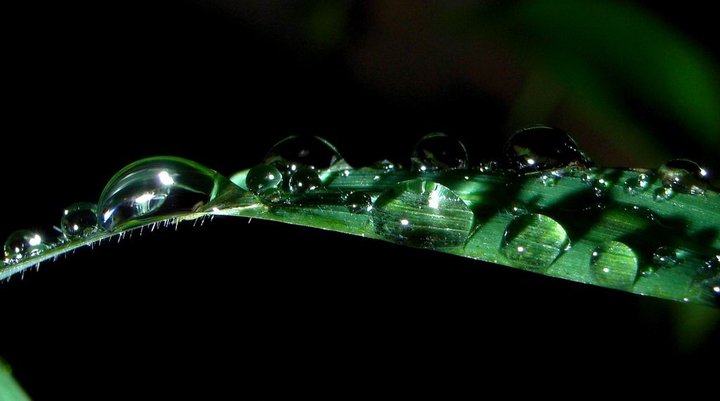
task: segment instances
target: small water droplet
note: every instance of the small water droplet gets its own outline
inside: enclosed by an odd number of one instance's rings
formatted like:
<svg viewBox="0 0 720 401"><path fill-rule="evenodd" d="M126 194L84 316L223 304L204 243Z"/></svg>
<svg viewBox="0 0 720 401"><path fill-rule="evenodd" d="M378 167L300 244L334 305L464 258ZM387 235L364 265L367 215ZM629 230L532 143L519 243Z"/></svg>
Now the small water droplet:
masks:
<svg viewBox="0 0 720 401"><path fill-rule="evenodd" d="M540 177L540 179L543 185L547 187L553 187L558 183L561 178L561 176L559 172L553 171L555 172L550 172L542 174Z"/></svg>
<svg viewBox="0 0 720 401"><path fill-rule="evenodd" d="M376 169L383 170L386 172L390 172L400 167L399 165L386 159L374 163L370 166L372 169Z"/></svg>
<svg viewBox="0 0 720 401"><path fill-rule="evenodd" d="M432 133L425 136L418 141L415 146L411 158L411 166L412 170L420 172L464 168L468 165L468 155L465 146L458 140L443 133Z"/></svg>
<svg viewBox="0 0 720 401"><path fill-rule="evenodd" d="M672 248L663 246L658 248L653 254L653 263L659 267L665 268L669 268L675 266L679 263L679 258L677 252Z"/></svg>
<svg viewBox="0 0 720 401"><path fill-rule="evenodd" d="M99 226L108 231L141 225L147 217L170 216L177 213L195 210L212 199L227 186L234 186L229 180L210 169L192 161L175 157L153 157L135 162L120 170L108 183L102 193L98 205L98 214Z"/></svg>
<svg viewBox="0 0 720 401"><path fill-rule="evenodd" d="M13 263L25 258L36 256L51 248L50 244L40 232L28 230L18 230L9 235L4 245L5 263Z"/></svg>
<svg viewBox="0 0 720 401"><path fill-rule="evenodd" d="M650 185L650 177L646 174L642 173L634 177L628 178L624 183L623 187L626 193L632 195L636 195L641 193L648 189Z"/></svg>
<svg viewBox="0 0 720 401"><path fill-rule="evenodd" d="M655 190L653 199L658 202L662 202L670 199L673 197L674 193L673 189L670 187L660 187Z"/></svg>
<svg viewBox="0 0 720 401"><path fill-rule="evenodd" d="M284 172L290 171L293 172L297 170L301 167L307 167L322 170L335 166L344 161L337 149L329 142L321 137L313 136L291 136L280 141L273 146L267 154L265 158L265 163L277 165Z"/></svg>
<svg viewBox="0 0 720 401"><path fill-rule="evenodd" d="M592 252L590 262L590 271L595 281L602 285L614 288L627 289L633 285L637 277L638 271L638 262L637 257L631 248L620 242L614 241L610 241L598 247Z"/></svg>
<svg viewBox="0 0 720 401"><path fill-rule="evenodd" d="M316 190L321 186L321 180L315 171L309 168L300 168L291 176L288 185L290 192L297 194L301 194Z"/></svg>
<svg viewBox="0 0 720 401"><path fill-rule="evenodd" d="M712 257L703 263L696 273L695 281L700 281L708 279L720 275L720 254Z"/></svg>
<svg viewBox="0 0 720 401"><path fill-rule="evenodd" d="M276 190L280 188L283 182L283 178L282 174L275 166L266 164L260 164L249 170L246 177L246 187L254 194L259 196L266 192Z"/></svg>
<svg viewBox="0 0 720 401"><path fill-rule="evenodd" d="M522 173L572 166L585 168L591 165L591 161L579 149L574 140L565 132L559 129L543 126L533 126L516 132L508 140L504 146L501 162L503 167L512 169Z"/></svg>
<svg viewBox="0 0 720 401"><path fill-rule="evenodd" d="M418 247L435 248L459 246L464 244L473 226L474 216L462 199L450 189L438 183L420 180L413 180L400 183L384 193L374 202L371 212L372 221L376 232L388 240Z"/></svg>
<svg viewBox="0 0 720 401"><path fill-rule="evenodd" d="M528 214L517 217L510 222L503 233L500 249L503 255L518 267L534 270L542 269L549 266L565 251L569 249L570 241L565 229L555 220L547 216L539 214Z"/></svg>
<svg viewBox="0 0 720 401"><path fill-rule="evenodd" d="M71 205L64 210L61 220L61 231L67 239L73 239L82 237L92 233L97 230L97 205L87 202L79 202Z"/></svg>
<svg viewBox="0 0 720 401"><path fill-rule="evenodd" d="M345 197L345 203L349 211L353 213L361 213L366 212L371 210L372 206L372 202L371 197L367 193L361 192L352 192Z"/></svg>
<svg viewBox="0 0 720 401"><path fill-rule="evenodd" d="M668 161L658 169L658 174L662 180L663 184L668 187L677 192L695 195L703 194L709 181L709 175L707 171L691 160L681 159Z"/></svg>

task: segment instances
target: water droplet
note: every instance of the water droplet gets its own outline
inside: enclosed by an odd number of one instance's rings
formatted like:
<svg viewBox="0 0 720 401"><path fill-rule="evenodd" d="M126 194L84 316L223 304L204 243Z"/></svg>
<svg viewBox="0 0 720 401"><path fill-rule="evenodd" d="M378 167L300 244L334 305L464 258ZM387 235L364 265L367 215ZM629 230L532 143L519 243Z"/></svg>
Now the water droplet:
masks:
<svg viewBox="0 0 720 401"><path fill-rule="evenodd" d="M415 146L411 158L411 166L412 170L420 172L464 168L468 165L468 155L465 146L458 140L443 133L432 133L425 136L418 141Z"/></svg>
<svg viewBox="0 0 720 401"><path fill-rule="evenodd" d="M658 248L653 254L653 261L655 265L665 268L669 268L675 266L679 263L678 253L673 248L663 246Z"/></svg>
<svg viewBox="0 0 720 401"><path fill-rule="evenodd" d="M501 162L503 167L512 169L522 173L572 166L583 168L590 166L591 162L579 149L574 140L566 133L560 129L543 126L534 126L518 131L510 137L504 146Z"/></svg>
<svg viewBox="0 0 720 401"><path fill-rule="evenodd" d="M646 174L642 173L637 175L639 176L629 178L625 181L623 187L626 193L633 195L636 195L641 193L648 189L650 185L650 177Z"/></svg>
<svg viewBox="0 0 720 401"><path fill-rule="evenodd" d="M179 212L193 211L214 198L225 187L233 184L213 170L186 159L171 157L153 157L135 162L120 170L108 183L102 193L98 205L99 225L107 231L140 225L149 217L171 216Z"/></svg>
<svg viewBox="0 0 720 401"><path fill-rule="evenodd" d="M390 172L400 167L399 165L390 161L385 159L374 163L370 166L372 169L376 169L383 170L386 172Z"/></svg>
<svg viewBox="0 0 720 401"><path fill-rule="evenodd" d="M87 202L79 202L71 205L64 210L61 220L61 231L67 239L80 238L97 230L97 205Z"/></svg>
<svg viewBox="0 0 720 401"><path fill-rule="evenodd" d="M371 197L367 193L361 192L352 192L345 197L345 203L348 209L352 213L361 213L366 212L371 210L372 206L372 202Z"/></svg>
<svg viewBox="0 0 720 401"><path fill-rule="evenodd" d="M261 195L270 191L276 190L280 188L283 182L283 177L280 171L275 166L266 164L260 164L249 170L246 177L246 188L256 195Z"/></svg>
<svg viewBox="0 0 720 401"><path fill-rule="evenodd" d="M590 271L596 282L602 285L614 288L628 289L633 285L637 277L638 271L638 262L637 257L631 248L620 242L614 241L610 241L598 247L592 252L590 262Z"/></svg>
<svg viewBox="0 0 720 401"><path fill-rule="evenodd" d="M502 254L516 266L527 269L538 270L549 266L565 251L569 249L570 241L565 229L555 220L547 216L539 214L528 214L514 218L505 229L500 247Z"/></svg>
<svg viewBox="0 0 720 401"><path fill-rule="evenodd" d="M24 258L36 256L51 248L50 244L41 233L29 230L19 230L12 233L7 239L4 246L5 263L11 263L16 262Z"/></svg>
<svg viewBox="0 0 720 401"><path fill-rule="evenodd" d="M673 189L670 187L660 187L655 190L653 199L658 202L660 202L668 200L673 197L674 193Z"/></svg>
<svg viewBox="0 0 720 401"><path fill-rule="evenodd" d="M557 184L561 177L560 173L558 172L551 172L549 173L541 174L540 179L543 185L547 187L553 187Z"/></svg>
<svg viewBox="0 0 720 401"><path fill-rule="evenodd" d="M448 188L435 182L419 180L413 180L400 183L380 196L372 206L371 215L375 230L379 234L389 240L417 247L435 248L459 246L464 244L473 226L474 216L467 206L459 196Z"/></svg>
<svg viewBox="0 0 720 401"><path fill-rule="evenodd" d="M297 194L301 194L316 190L321 186L321 180L315 171L309 168L299 168L290 178L288 185L290 191Z"/></svg>
<svg viewBox="0 0 720 401"><path fill-rule="evenodd" d="M720 254L712 257L703 263L696 273L695 281L700 281L704 280L720 275Z"/></svg>
<svg viewBox="0 0 720 401"><path fill-rule="evenodd" d="M709 181L709 175L707 171L694 162L686 159L678 159L669 161L662 165L658 170L658 174L662 180L663 184L668 187L677 192L695 195L704 193Z"/></svg>
<svg viewBox="0 0 720 401"><path fill-rule="evenodd" d="M268 164L274 164L284 171L295 171L302 167L308 167L323 170L339 164L343 159L337 149L329 142L321 137L313 136L291 136L280 141L273 146L267 154L264 161Z"/></svg>

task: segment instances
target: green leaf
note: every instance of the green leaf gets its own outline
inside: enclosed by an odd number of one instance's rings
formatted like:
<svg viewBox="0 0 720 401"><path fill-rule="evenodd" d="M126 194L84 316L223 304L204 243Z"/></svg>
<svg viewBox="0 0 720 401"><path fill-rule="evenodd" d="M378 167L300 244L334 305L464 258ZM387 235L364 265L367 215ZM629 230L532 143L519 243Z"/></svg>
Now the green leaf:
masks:
<svg viewBox="0 0 720 401"><path fill-rule="evenodd" d="M275 192L262 185L255 186L258 196L247 190L246 178L254 172L242 171L227 179L206 168L182 159L168 158L168 165L185 169L191 166L211 178L215 184L208 202L188 210L182 208L182 200L169 191L162 200L167 203L153 208L143 204L147 214L124 221L111 232L99 230L80 238L60 243L36 255L18 260L8 260L0 270L0 278L9 277L41 262L80 247L96 244L114 236L123 236L130 230L218 215L257 218L329 230L423 248L503 265L559 278L673 300L711 305L717 302L718 272L720 249L720 195L716 190L677 172L622 169L569 167L519 174L504 170L472 169L450 169L420 172L396 168L350 168L343 161L325 170L312 170L292 175L289 189L280 186ZM174 176L172 189L196 195L201 181L194 172L193 181ZM145 180L148 174L138 174L137 166L162 166L162 159L153 158L134 163L122 171ZM299 186L297 177L307 180L316 172L322 179L321 186ZM155 192L142 181L143 201ZM116 176L110 184L128 182ZM165 186L169 174L162 170ZM105 193L124 193L106 188ZM267 165L258 170L267 175Z"/></svg>
<svg viewBox="0 0 720 401"><path fill-rule="evenodd" d="M9 366L0 358L0 401L29 401L30 399L12 376L12 372Z"/></svg>

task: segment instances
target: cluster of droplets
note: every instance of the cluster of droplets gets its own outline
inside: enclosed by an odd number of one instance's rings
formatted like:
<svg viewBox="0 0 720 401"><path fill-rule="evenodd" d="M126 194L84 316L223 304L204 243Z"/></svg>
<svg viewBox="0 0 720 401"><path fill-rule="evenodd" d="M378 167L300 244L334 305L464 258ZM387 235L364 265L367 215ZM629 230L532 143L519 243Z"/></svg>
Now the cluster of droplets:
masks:
<svg viewBox="0 0 720 401"><path fill-rule="evenodd" d="M503 146L500 158L471 167L466 147L456 139L441 133L426 134L412 149L408 171L388 160L376 162L367 169L353 170L331 143L319 137L289 137L274 145L261 163L247 171L241 184L269 209L322 204L343 205L351 215L366 215L377 235L390 241L423 248L442 249L465 246L482 223L476 214L478 202L461 195L462 184L478 174L492 174L523 182L528 179L538 180L544 187L556 187L568 173L587 184L591 200L583 211L604 209L616 182L593 164L566 132L555 128L534 126L515 132ZM198 211L234 184L214 171L191 161L172 157L157 157L142 160L125 167L108 182L97 204L84 202L71 205L63 212L58 235L52 238L35 231L21 230L10 235L5 244L5 264L11 264L43 253L61 244L89 237L99 232L111 233L133 228L158 219ZM534 207L518 204L513 206L498 244L498 256L513 266L534 271L546 271L573 246L571 236L558 218ZM630 289L640 277L654 274L659 269L671 269L683 260L672 247L659 247L651 254L652 267L640 267L641 256L628 244L619 239L598 244L588 255L589 277L595 282L608 287ZM654 200L665 201L678 194L703 196L709 184L708 173L691 160L671 160L655 171L636 170L620 184L626 194L636 197L655 187ZM712 294L720 294L720 255L708 260L698 272L696 281ZM359 171L372 171L371 182L380 182L385 186L356 188L333 187L333 181ZM656 218L636 206L630 212L652 221Z"/></svg>
<svg viewBox="0 0 720 401"><path fill-rule="evenodd" d="M101 195L98 203L82 202L72 204L62 211L59 228L55 228L56 233L39 230L19 230L9 235L4 245L4 264L9 265L41 254L66 243L90 238L98 232L111 233L141 226L152 219L175 216L181 213L191 212L201 207L233 184L212 170L189 160L173 157L155 157L137 161L120 170L107 184Z"/></svg>

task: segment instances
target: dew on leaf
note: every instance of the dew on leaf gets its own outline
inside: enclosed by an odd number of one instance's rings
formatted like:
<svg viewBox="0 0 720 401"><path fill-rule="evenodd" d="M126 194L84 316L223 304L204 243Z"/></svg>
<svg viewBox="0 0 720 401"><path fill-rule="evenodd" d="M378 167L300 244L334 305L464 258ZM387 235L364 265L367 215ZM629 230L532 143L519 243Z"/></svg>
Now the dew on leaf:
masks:
<svg viewBox="0 0 720 401"><path fill-rule="evenodd" d="M444 170L462 168L468 167L468 155L464 144L457 139L442 133L432 133L425 136L418 141L414 147L411 158L411 166L412 170L419 172Z"/></svg>
<svg viewBox="0 0 720 401"><path fill-rule="evenodd" d="M501 162L502 166L523 173L572 166L583 168L590 166L591 162L579 148L573 139L565 132L559 129L543 126L533 126L518 131L512 135L504 145Z"/></svg>
<svg viewBox="0 0 720 401"><path fill-rule="evenodd" d="M473 226L474 216L462 199L450 189L436 182L420 180L413 180L400 183L384 193L374 202L371 211L371 217L375 231L386 239L390 241L418 247L439 248L463 245L467 238Z"/></svg>
<svg viewBox="0 0 720 401"><path fill-rule="evenodd" d="M503 233L500 248L501 253L516 266L526 269L537 270L547 268L564 252L570 247L570 240L562 225L550 217L540 214L527 214L515 218L508 224Z"/></svg>

